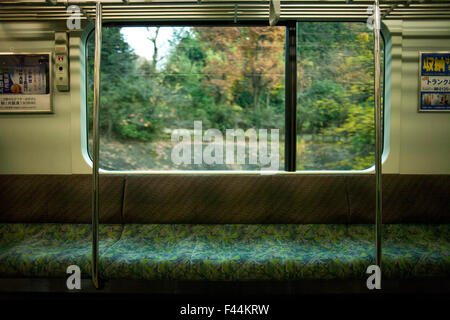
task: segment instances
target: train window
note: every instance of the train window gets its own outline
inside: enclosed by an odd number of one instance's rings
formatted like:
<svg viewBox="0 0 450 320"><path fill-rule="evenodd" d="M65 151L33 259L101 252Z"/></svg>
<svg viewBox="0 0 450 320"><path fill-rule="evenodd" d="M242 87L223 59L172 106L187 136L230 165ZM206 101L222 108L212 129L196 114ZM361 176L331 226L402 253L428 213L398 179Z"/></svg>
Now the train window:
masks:
<svg viewBox="0 0 450 320"><path fill-rule="evenodd" d="M109 170L237 170L282 169L284 155L285 27L257 27L253 26L225 27L196 26L188 27L139 27L103 26L102 33L100 133L100 167ZM89 154L91 154L94 46L94 32L87 39L87 88L89 132Z"/></svg>
<svg viewBox="0 0 450 320"><path fill-rule="evenodd" d="M369 29L365 23L351 22L298 22L297 59L298 80L297 97L297 170L362 170L373 166L375 142L374 133L374 82L373 31ZM381 55L383 61L383 51Z"/></svg>
<svg viewBox="0 0 450 320"><path fill-rule="evenodd" d="M101 76L100 141L100 167L109 170L284 170L285 92L285 27L258 27L254 26L224 27L197 26L185 27L155 27L105 26L103 30ZM298 22L297 27L297 138L296 162L297 170L364 170L374 165L373 40L372 31L362 22ZM92 32L87 42L88 149L90 155L92 136L92 116L94 35Z"/></svg>

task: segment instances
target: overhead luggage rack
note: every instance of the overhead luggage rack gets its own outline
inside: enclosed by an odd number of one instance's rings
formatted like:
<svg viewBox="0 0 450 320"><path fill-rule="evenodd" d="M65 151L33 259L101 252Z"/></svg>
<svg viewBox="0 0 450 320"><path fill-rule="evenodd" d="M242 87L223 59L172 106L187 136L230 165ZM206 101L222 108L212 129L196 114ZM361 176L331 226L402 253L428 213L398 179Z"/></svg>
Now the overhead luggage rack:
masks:
<svg viewBox="0 0 450 320"><path fill-rule="evenodd" d="M103 21L133 20L134 21L214 21L218 20L234 22L245 20L268 21L270 1L250 0L223 1L217 0L179 0L175 1L155 0L57 0L0 0L0 21L24 21L33 20L50 21L67 19L71 14L66 12L69 5L77 5L82 10L81 20L95 20L95 3L100 2L103 6ZM300 19L306 21L325 20L365 20L371 14L367 7L374 5L372 0L329 0L286 0L281 2L280 15L280 21L285 20ZM380 2L381 19L450 19L450 1L430 0L390 0Z"/></svg>

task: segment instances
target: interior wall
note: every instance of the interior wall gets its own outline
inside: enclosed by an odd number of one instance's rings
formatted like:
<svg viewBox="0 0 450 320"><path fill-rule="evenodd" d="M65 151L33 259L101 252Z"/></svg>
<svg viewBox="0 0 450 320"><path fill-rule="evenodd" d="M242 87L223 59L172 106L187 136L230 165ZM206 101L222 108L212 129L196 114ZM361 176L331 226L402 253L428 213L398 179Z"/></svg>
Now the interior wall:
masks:
<svg viewBox="0 0 450 320"><path fill-rule="evenodd" d="M80 63L79 54L80 32L72 32L70 39L70 92L58 92L53 85L53 114L0 114L0 173L7 174L56 174L87 173L91 172L90 167L83 158L81 153L80 120ZM0 23L0 52L54 52L54 31L65 31L65 23L44 23Z"/></svg>
<svg viewBox="0 0 450 320"><path fill-rule="evenodd" d="M387 57L386 62L390 67L391 73L386 82L386 91L389 97L386 101L386 112L387 120L383 173L415 173L450 174L450 113L418 113L419 51L450 51L450 21L391 21L385 22L389 36L386 40ZM91 167L83 153L84 143L81 132L82 108L80 86L83 76L80 58L81 32L70 32L70 92L59 92L53 87L53 114L0 114L0 174L54 174L91 173ZM21 52L54 51L54 30L65 30L65 23L0 23L0 52Z"/></svg>
<svg viewBox="0 0 450 320"><path fill-rule="evenodd" d="M419 71L419 51L450 51L450 21L441 22L432 20L427 22L422 21L415 23L408 21L403 23L402 52L402 97L400 127L400 160L400 172L413 173L429 172L434 173L450 173L450 113L419 113L415 110L418 103Z"/></svg>

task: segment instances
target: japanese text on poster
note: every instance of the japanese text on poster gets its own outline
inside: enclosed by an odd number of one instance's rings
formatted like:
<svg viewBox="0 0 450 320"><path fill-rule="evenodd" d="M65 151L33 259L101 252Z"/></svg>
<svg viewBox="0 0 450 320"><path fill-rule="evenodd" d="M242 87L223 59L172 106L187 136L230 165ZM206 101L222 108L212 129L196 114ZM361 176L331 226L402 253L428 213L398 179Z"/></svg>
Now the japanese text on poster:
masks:
<svg viewBox="0 0 450 320"><path fill-rule="evenodd" d="M421 53L420 78L421 78L420 97L420 106L419 111L450 111L450 52L448 53Z"/></svg>
<svg viewBox="0 0 450 320"><path fill-rule="evenodd" d="M0 54L0 112L51 112L49 89L49 54Z"/></svg>

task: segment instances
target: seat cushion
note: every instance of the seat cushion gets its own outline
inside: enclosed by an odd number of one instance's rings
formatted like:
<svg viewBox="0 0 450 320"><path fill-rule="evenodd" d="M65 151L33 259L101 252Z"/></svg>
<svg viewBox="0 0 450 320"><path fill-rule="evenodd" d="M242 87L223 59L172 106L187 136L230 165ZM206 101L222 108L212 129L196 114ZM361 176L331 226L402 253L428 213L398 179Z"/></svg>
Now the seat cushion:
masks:
<svg viewBox="0 0 450 320"><path fill-rule="evenodd" d="M148 224L146 225L125 225L121 240L111 247L101 255L100 264L100 268L103 278L110 279L182 279L189 278L190 262L191 257L196 245L196 237L195 233L199 226L193 225L180 225Z"/></svg>
<svg viewBox="0 0 450 320"><path fill-rule="evenodd" d="M8 223L0 225L0 277L67 277L66 270L69 265L78 265L85 276L90 274L92 230L89 224L30 224ZM100 252L104 252L111 245L119 239L123 227L119 225L100 225L99 233L100 241Z"/></svg>
<svg viewBox="0 0 450 320"><path fill-rule="evenodd" d="M374 225L252 225L238 224L216 225L172 224L149 224L145 225L100 225L100 274L103 279L190 280L290 280L313 279L367 279L366 268L374 262ZM66 270L69 265L78 265L86 276L90 274L91 249L91 226L83 224L0 224L0 277L67 277ZM383 225L383 252L382 271L384 279L436 277L450 277L450 225Z"/></svg>
<svg viewBox="0 0 450 320"><path fill-rule="evenodd" d="M226 225L177 225L151 224L149 225L125 225L123 234L120 240L102 254L101 263L102 276L108 279L144 279L205 280L288 280L311 279L367 279L366 268L374 262L374 225L244 225L240 224ZM382 269L384 278L402 278L450 275L450 260L449 225L384 225L384 232Z"/></svg>
<svg viewBox="0 0 450 320"><path fill-rule="evenodd" d="M423 278L435 276L450 276L450 224L434 225L406 225L396 224L383 226L384 230L382 269L384 278L402 279L403 278Z"/></svg>

